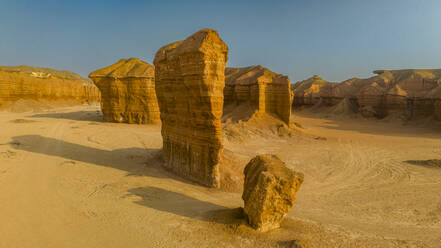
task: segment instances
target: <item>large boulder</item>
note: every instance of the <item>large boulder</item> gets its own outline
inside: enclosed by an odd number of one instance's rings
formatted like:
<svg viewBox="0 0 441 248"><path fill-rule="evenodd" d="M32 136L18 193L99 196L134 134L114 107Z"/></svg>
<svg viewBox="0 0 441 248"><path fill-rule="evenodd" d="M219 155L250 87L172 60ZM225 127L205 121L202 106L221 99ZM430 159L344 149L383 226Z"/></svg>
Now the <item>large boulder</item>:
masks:
<svg viewBox="0 0 441 248"><path fill-rule="evenodd" d="M119 122L143 124L159 123L159 109L156 96L155 89L154 67L148 63L135 58L129 59L121 59L116 63L107 67L92 72L89 76L99 88L102 95L101 106L104 120L110 122Z"/></svg>
<svg viewBox="0 0 441 248"><path fill-rule="evenodd" d="M214 187L220 187L219 165L222 149L222 133L221 120L223 109L223 91L225 84L225 67L228 57L228 47L220 38L216 31L209 29L203 29L182 41L175 42L163 47L157 52L154 60L156 83L156 90L161 114L162 128L164 166L179 175L207 186Z"/></svg>
<svg viewBox="0 0 441 248"><path fill-rule="evenodd" d="M0 109L6 108L18 101L46 102L53 103L68 102L74 104L81 104L89 102L98 102L100 98L100 93L90 80L81 77L74 73L66 71L60 71L51 69L26 66L2 66L0 69Z"/></svg>
<svg viewBox="0 0 441 248"><path fill-rule="evenodd" d="M246 166L244 170L245 177L244 184L244 189L242 197L244 201L244 212L250 225L254 228L260 231L268 231L279 227L283 219L292 207L295 201L297 193L304 179L304 175L300 172L296 172L288 168L282 160L278 156L267 154L257 156L250 161Z"/></svg>

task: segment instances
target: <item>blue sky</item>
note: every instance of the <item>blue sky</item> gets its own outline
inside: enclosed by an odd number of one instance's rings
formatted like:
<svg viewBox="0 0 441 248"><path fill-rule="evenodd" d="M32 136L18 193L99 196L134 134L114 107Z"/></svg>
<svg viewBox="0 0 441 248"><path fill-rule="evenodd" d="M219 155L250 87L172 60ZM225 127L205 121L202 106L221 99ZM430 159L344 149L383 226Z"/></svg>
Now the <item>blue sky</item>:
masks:
<svg viewBox="0 0 441 248"><path fill-rule="evenodd" d="M166 1L114 0L73 0L69 1L55 0L0 0L0 65L18 65L23 64L72 71L84 76L96 69L112 64L121 58L136 57L151 63L157 50L170 42L183 39L202 28L212 28L217 30L230 49L228 66L239 67L260 64L276 72L289 75L292 83L317 74L331 81L341 81L351 77L369 77L374 69L441 68L441 0L295 0L287 1L283 0L205 1L194 0Z"/></svg>

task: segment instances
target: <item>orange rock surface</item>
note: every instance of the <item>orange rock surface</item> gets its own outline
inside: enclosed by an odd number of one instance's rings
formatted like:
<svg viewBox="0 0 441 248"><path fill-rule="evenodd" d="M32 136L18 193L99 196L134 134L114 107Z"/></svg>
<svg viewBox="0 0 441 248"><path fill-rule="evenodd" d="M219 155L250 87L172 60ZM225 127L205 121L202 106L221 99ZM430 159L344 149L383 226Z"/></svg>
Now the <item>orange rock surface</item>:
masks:
<svg viewBox="0 0 441 248"><path fill-rule="evenodd" d="M110 66L92 72L89 76L99 88L102 95L101 106L104 120L110 122L119 122L145 124L155 123L159 122L159 109L155 91L154 67L148 63L135 58L123 59Z"/></svg>
<svg viewBox="0 0 441 248"><path fill-rule="evenodd" d="M157 53L154 60L156 83L156 90L161 113L162 129L164 166L177 174L207 186L220 187L219 165L222 149L222 133L221 120L224 100L223 93L225 82L225 67L228 57L228 47L220 38L216 31L208 29L199 31L182 41L175 42L161 48Z"/></svg>
<svg viewBox="0 0 441 248"><path fill-rule="evenodd" d="M288 125L290 122L292 99L292 94L290 88L290 82L288 77L283 75L274 73L268 69L261 66L250 66L252 67L238 68L227 68L225 73L226 77L226 86L224 90L225 101L225 105L232 104L240 104L246 102L250 103L253 108L255 108L258 113L269 113L276 116Z"/></svg>
<svg viewBox="0 0 441 248"><path fill-rule="evenodd" d="M319 101L320 97L321 88L329 83L317 75L316 75L303 81L298 82L290 87L292 90L294 95L293 100L293 106L314 105Z"/></svg>
<svg viewBox="0 0 441 248"><path fill-rule="evenodd" d="M244 172L245 176L244 185L244 190L242 196L244 203L244 212L250 225L254 228L260 231L267 231L278 228L283 219L292 207L295 201L297 193L304 179L304 173L296 172L288 168L282 160L278 156L269 154L255 156L246 166Z"/></svg>
<svg viewBox="0 0 441 248"><path fill-rule="evenodd" d="M100 98L99 90L87 79L83 78L76 74L66 71L60 71L44 68L25 66L4 66L0 68L0 108L4 108L19 100L28 100L50 102L68 102L80 104L88 102L97 102Z"/></svg>

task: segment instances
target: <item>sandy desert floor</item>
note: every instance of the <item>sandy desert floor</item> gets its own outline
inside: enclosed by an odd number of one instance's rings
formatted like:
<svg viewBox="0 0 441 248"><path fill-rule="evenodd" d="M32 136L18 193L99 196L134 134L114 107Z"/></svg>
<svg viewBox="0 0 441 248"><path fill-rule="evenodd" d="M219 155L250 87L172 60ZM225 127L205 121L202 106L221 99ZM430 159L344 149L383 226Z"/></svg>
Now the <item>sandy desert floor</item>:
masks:
<svg viewBox="0 0 441 248"><path fill-rule="evenodd" d="M202 187L176 177L161 168L159 159L162 143L159 126L118 124L101 122L101 114L98 106L79 106L34 113L14 113L0 112L0 247L249 247L441 247L441 162L426 160L441 159L441 130L401 124L395 122L353 119L319 119L303 113L294 115L295 121L305 128L291 138L256 134L242 140L225 140L225 149L233 152L244 161L260 153L277 153L291 168L305 173L305 181L298 194L296 204L279 230L261 234L255 232L243 224L238 208L242 206L241 194L222 192Z"/></svg>

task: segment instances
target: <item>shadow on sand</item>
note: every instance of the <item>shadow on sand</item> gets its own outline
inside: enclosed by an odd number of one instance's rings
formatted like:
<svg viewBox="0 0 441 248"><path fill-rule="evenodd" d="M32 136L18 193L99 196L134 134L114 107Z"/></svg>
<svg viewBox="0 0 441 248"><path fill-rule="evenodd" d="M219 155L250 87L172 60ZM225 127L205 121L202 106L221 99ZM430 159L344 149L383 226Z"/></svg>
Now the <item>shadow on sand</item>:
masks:
<svg viewBox="0 0 441 248"><path fill-rule="evenodd" d="M196 184L176 176L161 167L161 149L128 148L124 149L104 150L72 143L52 138L45 137L38 135L13 136L13 140L9 143L14 149L64 158L69 161L60 162L60 165L66 164L66 162L79 161L101 166L110 167L128 172L127 176L147 176L159 178L169 178L189 184L197 185ZM231 209L208 202L202 201L192 197L179 193L155 187L142 187L129 190L127 194L139 196L143 199L134 203L141 205L182 216L216 223L231 224L242 221L242 211L239 209Z"/></svg>
<svg viewBox="0 0 441 248"><path fill-rule="evenodd" d="M64 119L80 121L88 121L99 122L103 122L103 119L101 111L97 110L93 110L95 111L81 111L71 112L57 113L53 113L35 114L28 117L35 118L49 118Z"/></svg>
<svg viewBox="0 0 441 248"><path fill-rule="evenodd" d="M428 160L408 160L403 162L414 165L421 166L429 168L441 168L441 160L439 159L432 159Z"/></svg>
<svg viewBox="0 0 441 248"><path fill-rule="evenodd" d="M170 213L181 216L200 220L210 222L226 224L242 223L244 221L241 208L232 209L201 200L179 193L155 187L142 187L129 190L129 195L133 195L143 198L135 203L141 205L161 211Z"/></svg>
<svg viewBox="0 0 441 248"><path fill-rule="evenodd" d="M110 150L104 150L72 143L61 140L45 137L38 135L26 135L22 136L15 136L9 144L16 149L36 153L59 157L69 160L84 162L96 165L109 167L129 172L130 176L143 176L143 175L163 178L168 176L160 169L161 157L161 149L130 148Z"/></svg>

